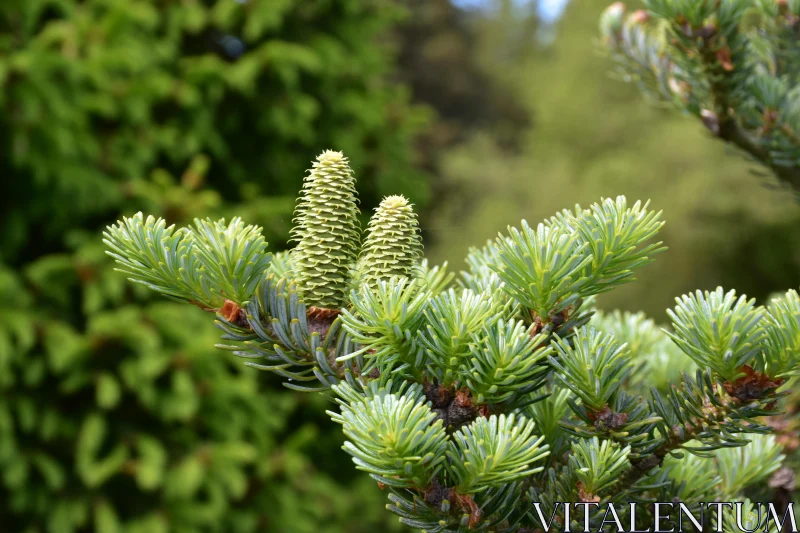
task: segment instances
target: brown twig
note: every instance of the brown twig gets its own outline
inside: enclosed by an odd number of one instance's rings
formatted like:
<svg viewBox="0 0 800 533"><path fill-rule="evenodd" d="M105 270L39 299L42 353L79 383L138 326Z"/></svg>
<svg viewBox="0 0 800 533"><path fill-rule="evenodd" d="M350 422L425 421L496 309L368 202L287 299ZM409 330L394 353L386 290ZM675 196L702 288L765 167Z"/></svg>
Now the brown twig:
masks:
<svg viewBox="0 0 800 533"><path fill-rule="evenodd" d="M735 146L748 153L768 167L780 180L791 187L795 192L800 193L800 166L788 166L780 165L774 162L769 151L762 145L748 132L739 125L733 116L725 83L732 74L734 67L726 68L720 64L719 51L708 44L713 40L714 34L702 40L700 55L706 75L712 100L713 111L711 112L716 120L713 124L709 124L709 115L703 115L703 121L715 136Z"/></svg>

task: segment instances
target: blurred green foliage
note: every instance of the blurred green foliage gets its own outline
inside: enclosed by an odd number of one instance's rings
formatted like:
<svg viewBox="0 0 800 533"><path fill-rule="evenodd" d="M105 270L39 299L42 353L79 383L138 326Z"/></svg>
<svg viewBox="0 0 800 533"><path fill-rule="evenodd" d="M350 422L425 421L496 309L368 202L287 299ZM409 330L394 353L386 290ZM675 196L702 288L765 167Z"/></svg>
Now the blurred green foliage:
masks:
<svg viewBox="0 0 800 533"><path fill-rule="evenodd" d="M392 1L334 0L303 2L295 0L199 1L111 0L72 1L66 0L11 1L0 7L0 96L3 157L0 172L13 178L2 181L2 253L6 261L35 240L35 249L58 240L65 222L72 226L118 211L128 191L120 184L143 177L155 166L179 174L196 153L208 154L210 185L222 191L227 201L236 201L262 194L294 197L309 160L325 148L346 150L364 186L363 202L376 205L390 182L392 191L409 195L417 204L426 202L425 176L414 170L408 155L413 133L426 115L407 106L406 90L385 80L391 66L379 35L404 13Z"/></svg>
<svg viewBox="0 0 800 533"><path fill-rule="evenodd" d="M763 302L770 293L800 286L800 207L790 193L770 187L773 177L756 178L750 173L756 166L714 140L701 124L689 117L680 116L644 100L636 87L610 77L613 62L603 55L596 23L609 0L572 1L554 30L555 40L509 63L501 52L533 42L537 33L520 31L525 19L503 16L509 0L490 0L495 9L472 14L473 23L483 34L484 50L492 50L491 60L525 92L527 109L536 118L534 127L521 134L519 155L499 151L493 138L478 134L445 156L442 187L457 188L464 192L441 205L423 224L434 241L427 249L432 262L447 260L460 267L465 250L496 236L497 231L524 218L534 225L555 211L580 203L584 207L600 196L651 199L653 208L664 211L663 241L670 248L637 281L597 300L600 308L642 310L660 322L676 296L698 288L713 290L717 285L732 286Z"/></svg>
<svg viewBox="0 0 800 533"><path fill-rule="evenodd" d="M391 0L250 0L246 1L90 0L14 0L0 4L0 432L0 531L32 533L286 532L355 533L398 528L381 510L382 493L369 481L355 476L340 448L341 437L324 418L324 396L301 396L279 388L269 378L210 348L219 336L200 309L191 314L126 282L103 252L98 235L105 225L141 209L180 223L196 216L223 216L235 212L264 227L267 239L279 248L284 245L293 202L308 162L326 147L346 150L358 175L363 203L374 206L388 188L423 204L427 198L425 176L413 168L412 137L427 116L409 104L405 88L386 81L393 62L381 35L403 12Z"/></svg>

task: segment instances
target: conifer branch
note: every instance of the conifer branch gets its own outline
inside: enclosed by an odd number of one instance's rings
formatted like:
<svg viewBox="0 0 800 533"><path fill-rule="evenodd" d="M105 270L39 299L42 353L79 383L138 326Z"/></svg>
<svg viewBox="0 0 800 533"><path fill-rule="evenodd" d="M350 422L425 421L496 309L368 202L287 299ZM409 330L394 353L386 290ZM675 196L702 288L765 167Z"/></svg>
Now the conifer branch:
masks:
<svg viewBox="0 0 800 533"><path fill-rule="evenodd" d="M697 117L714 136L736 147L771 170L778 179L796 191L800 191L800 146L797 141L800 122L800 102L797 97L798 73L791 59L798 57L796 25L800 15L800 7L794 2L748 2L739 0L684 2L677 0L647 0L646 9L626 14L624 4L617 2L608 7L600 18L600 32L624 78L638 82L645 93Z"/></svg>
<svg viewBox="0 0 800 533"><path fill-rule="evenodd" d="M387 197L372 217L360 255L354 180L343 154L328 151L318 158L305 182L297 208L296 249L270 258L257 228L233 221L197 221L194 228L167 227L163 220L137 215L109 228L105 236L109 251L131 277L168 297L214 309L226 343L218 346L248 360L247 365L283 376L286 386L298 390L328 390L339 407L328 414L342 426L355 467L366 472L388 492L389 507L405 524L433 532L515 532L530 527L532 502L652 501L672 491L691 503L731 494L775 471L782 457L762 417L777 413L787 379L800 374L800 296L792 290L763 307L722 288L681 296L669 313L672 328L662 331L641 313L594 313L592 298L628 282L664 248L655 238L662 226L661 213L621 197L563 211L534 227L524 222L469 255L455 287L445 266L431 267L422 259L416 217L404 197ZM714 465L744 459L762 463L725 478Z"/></svg>

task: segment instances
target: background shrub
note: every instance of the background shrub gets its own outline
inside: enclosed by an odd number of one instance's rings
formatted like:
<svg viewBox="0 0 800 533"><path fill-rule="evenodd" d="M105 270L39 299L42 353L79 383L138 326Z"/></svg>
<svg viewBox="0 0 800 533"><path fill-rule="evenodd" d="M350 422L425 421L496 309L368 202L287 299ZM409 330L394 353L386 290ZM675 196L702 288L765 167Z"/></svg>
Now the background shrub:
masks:
<svg viewBox="0 0 800 533"><path fill-rule="evenodd" d="M341 436L322 425L325 398L300 397L210 348L218 335L201 310L189 315L132 287L112 268L96 238L105 225L140 208L179 223L196 216L225 215L234 209L265 228L267 239L280 249L286 239L293 199L312 155L330 146L349 151L366 203L376 202L389 185L423 203L427 197L424 176L411 165L413 136L426 114L408 105L403 87L386 81L393 57L379 37L402 13L393 2L271 0L196 2L116 0L5 2L0 9L0 288L0 517L3 531L63 533L90 531L109 532L277 531L354 532L386 528L379 504L360 508L381 495L339 462Z"/></svg>

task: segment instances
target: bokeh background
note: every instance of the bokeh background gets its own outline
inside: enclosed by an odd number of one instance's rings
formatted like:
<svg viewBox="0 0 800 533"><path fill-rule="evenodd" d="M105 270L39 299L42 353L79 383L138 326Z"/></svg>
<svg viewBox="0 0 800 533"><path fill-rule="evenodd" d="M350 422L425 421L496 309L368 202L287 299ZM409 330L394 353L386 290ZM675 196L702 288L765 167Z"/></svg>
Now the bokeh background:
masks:
<svg viewBox="0 0 800 533"><path fill-rule="evenodd" d="M562 209L623 193L664 211L663 239L670 248L633 283L599 299L600 307L643 310L660 321L676 296L693 289L736 288L763 301L772 292L800 286L800 205L748 161L711 138L697 122L646 102L635 87L616 80L597 40L597 20L606 0L12 0L0 3L0 532L24 533L363 532L403 530L383 508L386 496L365 476L357 474L341 447L342 437L323 412L332 405L326 397L283 390L275 380L212 348L219 337L208 314L160 299L126 282L103 251L101 231L120 217L142 210L181 225L196 217L237 215L262 226L275 251L286 247L294 199L310 161L324 149L344 150L357 174L363 211L367 216L384 194L406 194L419 209L428 257L461 269L465 252L525 217L532 224Z"/></svg>

